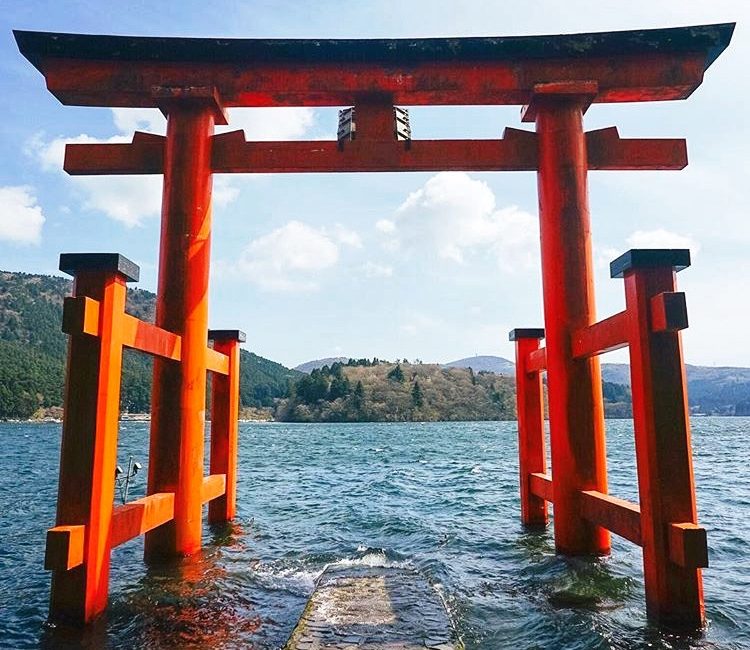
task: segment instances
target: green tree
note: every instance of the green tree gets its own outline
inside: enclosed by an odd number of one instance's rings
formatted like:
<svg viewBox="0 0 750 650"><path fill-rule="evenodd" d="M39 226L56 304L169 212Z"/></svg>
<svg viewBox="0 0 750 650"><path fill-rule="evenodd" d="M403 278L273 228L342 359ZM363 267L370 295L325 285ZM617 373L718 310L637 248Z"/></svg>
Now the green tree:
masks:
<svg viewBox="0 0 750 650"><path fill-rule="evenodd" d="M350 381L342 374L341 376L334 376L331 382L328 394L328 400L333 401L339 398L344 398L351 393Z"/></svg>
<svg viewBox="0 0 750 650"><path fill-rule="evenodd" d="M403 383L404 379L404 374L400 364L397 364L392 370L387 373L387 379L401 383Z"/></svg>
<svg viewBox="0 0 750 650"><path fill-rule="evenodd" d="M305 375L299 380L295 386L295 392L300 401L306 404L310 405L326 398L328 394L328 381L324 374L316 369L309 375Z"/></svg>
<svg viewBox="0 0 750 650"><path fill-rule="evenodd" d="M418 408L422 407L424 402L423 395L419 382L416 379L411 392L413 405Z"/></svg>

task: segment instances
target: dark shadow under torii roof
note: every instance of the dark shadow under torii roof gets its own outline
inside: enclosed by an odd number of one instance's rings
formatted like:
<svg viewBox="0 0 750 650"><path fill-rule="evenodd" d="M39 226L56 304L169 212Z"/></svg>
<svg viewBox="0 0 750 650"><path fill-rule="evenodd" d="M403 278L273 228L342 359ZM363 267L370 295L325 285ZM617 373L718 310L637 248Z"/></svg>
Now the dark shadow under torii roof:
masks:
<svg viewBox="0 0 750 650"><path fill-rule="evenodd" d="M534 84L567 80L593 80L599 82L600 94L596 101L636 101L684 98L701 83L703 73L730 43L734 23L660 29L546 36L398 39L243 39L134 37L14 31L20 51L46 78L49 88L63 103L108 106L153 106L150 85L214 85L226 105L344 105L368 93L385 94L402 104L524 104Z"/></svg>

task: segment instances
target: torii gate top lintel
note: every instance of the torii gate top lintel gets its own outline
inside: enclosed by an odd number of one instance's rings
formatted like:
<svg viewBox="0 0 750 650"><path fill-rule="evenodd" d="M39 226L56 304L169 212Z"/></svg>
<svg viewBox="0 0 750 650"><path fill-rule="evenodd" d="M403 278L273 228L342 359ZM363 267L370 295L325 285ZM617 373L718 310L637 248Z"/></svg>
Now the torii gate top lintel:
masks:
<svg viewBox="0 0 750 650"><path fill-rule="evenodd" d="M683 99L700 85L704 72L729 44L734 28L734 23L660 29L540 36L391 39L241 39L108 36L21 31L14 32L21 53L45 76L50 91L64 104L133 107L157 106L152 87L205 85L216 89L224 106L338 106L352 104L364 96L382 93L395 103L407 105L487 105L527 103L537 83L577 80L598 81L599 91L594 101L611 102Z"/></svg>

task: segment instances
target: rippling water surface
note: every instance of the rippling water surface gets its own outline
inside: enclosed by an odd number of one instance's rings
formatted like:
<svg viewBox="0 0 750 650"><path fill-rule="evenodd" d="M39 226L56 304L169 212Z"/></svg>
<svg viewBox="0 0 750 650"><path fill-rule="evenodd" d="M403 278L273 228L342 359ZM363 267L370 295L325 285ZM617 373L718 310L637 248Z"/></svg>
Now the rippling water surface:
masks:
<svg viewBox="0 0 750 650"><path fill-rule="evenodd" d="M551 532L526 533L518 523L516 423L357 424L349 425L242 424L238 497L239 517L232 527L204 530L205 548L200 555L168 566L146 567L141 560L142 540L133 540L114 551L108 616L84 634L44 626L50 578L43 570L45 529L54 523L60 425L0 424L0 647L9 648L45 647L138 648L180 647L273 649L282 647L324 566L332 562L402 564L420 571L444 597L467 650L510 648L590 649L599 648L750 648L750 473L747 440L750 418L699 418L692 424L700 519L709 531L711 568L703 573L709 626L705 635L693 638L668 636L646 625L640 549L616 537L608 559L567 559L555 556ZM607 421L611 494L636 499L631 421ZM148 424L124 423L121 434L118 460L125 465L130 454L146 465ZM142 496L146 472L136 482L131 497Z"/></svg>

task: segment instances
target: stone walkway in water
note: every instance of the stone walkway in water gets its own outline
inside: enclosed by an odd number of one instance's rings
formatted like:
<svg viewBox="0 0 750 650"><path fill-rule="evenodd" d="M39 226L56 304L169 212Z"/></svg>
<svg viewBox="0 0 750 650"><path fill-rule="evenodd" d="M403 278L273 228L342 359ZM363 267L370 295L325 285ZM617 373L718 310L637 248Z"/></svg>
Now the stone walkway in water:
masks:
<svg viewBox="0 0 750 650"><path fill-rule="evenodd" d="M360 649L366 650L461 650L462 644L454 640L455 634L442 600L424 578L415 572L400 568L368 567L328 567L321 576L284 650Z"/></svg>

